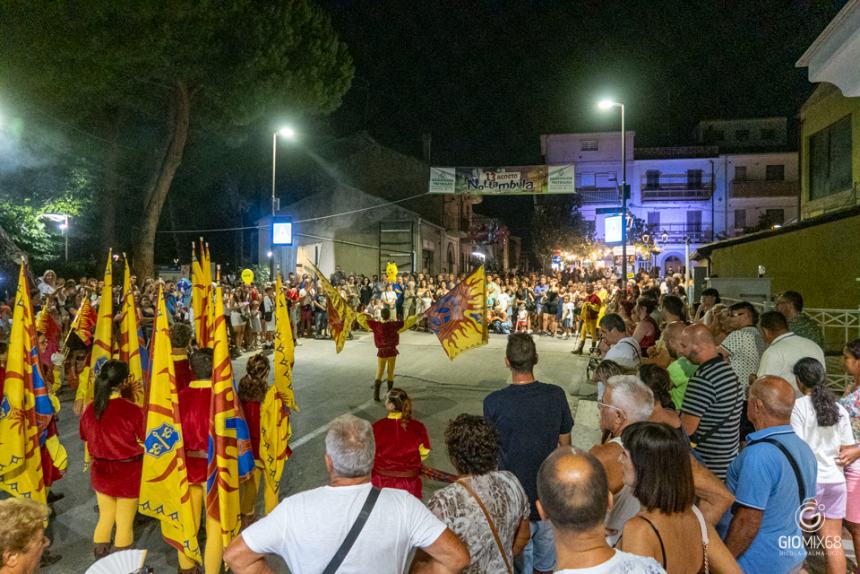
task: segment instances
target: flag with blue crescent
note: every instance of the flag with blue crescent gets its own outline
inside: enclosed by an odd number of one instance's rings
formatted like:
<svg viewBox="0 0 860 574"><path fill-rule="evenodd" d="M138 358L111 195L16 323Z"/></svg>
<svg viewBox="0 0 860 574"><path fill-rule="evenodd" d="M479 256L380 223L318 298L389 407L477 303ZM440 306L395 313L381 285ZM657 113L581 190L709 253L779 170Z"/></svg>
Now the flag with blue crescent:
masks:
<svg viewBox="0 0 860 574"><path fill-rule="evenodd" d="M284 468L284 464L291 454L289 443L292 434L291 430L290 417L292 411L299 411L292 386L292 371L295 351L288 309L280 275L276 282L276 301L275 316L276 322L274 360L274 384L268 389L260 410L260 440L259 455L264 466L265 480L265 487L271 489L277 496ZM276 496L269 500L278 500ZM273 509L266 508L268 513Z"/></svg>
<svg viewBox="0 0 860 574"><path fill-rule="evenodd" d="M183 432L181 423L166 307L161 289L159 289L155 325L152 342L153 356L153 371L148 387L148 397L146 409L146 429L139 501L139 512L160 520L163 539L184 554L191 560L202 563L189 490Z"/></svg>
<svg viewBox="0 0 860 574"><path fill-rule="evenodd" d="M486 344L488 340L488 329L486 307L486 285L484 267L481 266L439 299L436 303L425 312L430 330L436 334L448 358L452 360L463 351Z"/></svg>
<svg viewBox="0 0 860 574"><path fill-rule="evenodd" d="M86 381L81 381L76 396L76 400L82 400L84 405L93 401L94 382L103 364L112 358L113 348L113 301L112 268L113 261L112 250L109 250L104 275L104 283L99 300L96 324L92 348L90 354L89 375Z"/></svg>
<svg viewBox="0 0 860 574"><path fill-rule="evenodd" d="M143 407L145 395L145 389L149 376L149 354L144 341L141 327L138 321L137 309L130 279L130 271L127 258L124 267L124 276L122 302L122 312L120 318L119 359L129 364L129 380L123 392L127 397L138 405Z"/></svg>
<svg viewBox="0 0 860 574"><path fill-rule="evenodd" d="M34 385L34 366L38 368L38 355L35 346L34 319L27 285L25 265L21 264L9 342L3 395L0 399L0 489L16 497L26 497L42 503L47 502L40 447L40 442L46 435L45 427L54 413L43 380L36 369L36 374L41 382L41 389L38 397Z"/></svg>
<svg viewBox="0 0 860 574"><path fill-rule="evenodd" d="M222 540L224 549L238 535L241 525L240 493L239 488L240 482L250 477L255 467L255 462L251 445L249 428L243 416L234 381L229 351L222 290L219 285L215 290L215 310L212 389L210 413L207 492L206 501L207 515L220 523ZM206 533L211 537L219 533Z"/></svg>
<svg viewBox="0 0 860 574"><path fill-rule="evenodd" d="M347 338L351 332L353 324L356 318L356 314L339 293L331 284L321 271L313 264L308 261L306 264L318 277L321 287L327 298L327 316L333 339L336 345L336 353L340 353L344 345Z"/></svg>

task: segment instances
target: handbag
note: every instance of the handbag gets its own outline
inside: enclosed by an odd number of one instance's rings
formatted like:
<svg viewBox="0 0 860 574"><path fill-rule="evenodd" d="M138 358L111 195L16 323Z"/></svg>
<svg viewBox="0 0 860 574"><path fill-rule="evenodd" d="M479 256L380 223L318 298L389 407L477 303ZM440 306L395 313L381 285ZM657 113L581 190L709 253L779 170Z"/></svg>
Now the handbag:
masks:
<svg viewBox="0 0 860 574"><path fill-rule="evenodd" d="M369 492L360 512L341 545L324 570L322 574L335 574L357 539L372 511L382 490L374 486Z"/></svg>
<svg viewBox="0 0 860 574"><path fill-rule="evenodd" d="M459 483L470 494L477 503L483 513L492 533L498 549L504 561L508 574L513 574L513 570L507 556L498 534L496 527L488 511L480 497L477 494L465 480L461 478L455 482Z"/></svg>

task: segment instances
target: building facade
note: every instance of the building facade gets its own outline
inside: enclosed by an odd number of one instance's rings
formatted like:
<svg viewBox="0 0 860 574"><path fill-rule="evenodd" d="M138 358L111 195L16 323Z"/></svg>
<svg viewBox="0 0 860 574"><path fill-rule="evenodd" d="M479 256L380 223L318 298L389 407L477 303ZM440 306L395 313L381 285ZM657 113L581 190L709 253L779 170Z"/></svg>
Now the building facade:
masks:
<svg viewBox="0 0 860 574"><path fill-rule="evenodd" d="M626 177L630 190L628 209L632 217L641 220L657 246L651 254L637 254L633 262L637 268L659 267L661 273L681 271L686 262L687 241L691 250L721 238L738 236L767 226L778 225L797 217L799 185L796 153L771 151L723 154L719 147L706 145L651 148L635 148L635 132L627 132ZM541 136L541 149L547 164L574 163L576 174L576 190L582 202L581 213L591 226L595 241L606 242L606 220L620 213L621 199L619 191L623 176L620 132L556 134Z"/></svg>

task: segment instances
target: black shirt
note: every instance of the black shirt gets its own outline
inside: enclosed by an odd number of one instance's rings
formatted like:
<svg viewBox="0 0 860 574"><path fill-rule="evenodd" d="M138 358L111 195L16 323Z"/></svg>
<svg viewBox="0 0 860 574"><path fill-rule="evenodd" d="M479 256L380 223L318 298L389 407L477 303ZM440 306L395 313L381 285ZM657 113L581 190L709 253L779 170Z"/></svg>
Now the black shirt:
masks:
<svg viewBox="0 0 860 574"><path fill-rule="evenodd" d="M558 446L559 435L571 433L573 420L564 390L560 387L536 381L528 384L514 385L495 391L486 397L483 404L484 417L499 431L501 442L501 452L500 469L511 471L519 480L527 493L531 507L531 521L540 520L535 504L537 497L536 479L540 465Z"/></svg>

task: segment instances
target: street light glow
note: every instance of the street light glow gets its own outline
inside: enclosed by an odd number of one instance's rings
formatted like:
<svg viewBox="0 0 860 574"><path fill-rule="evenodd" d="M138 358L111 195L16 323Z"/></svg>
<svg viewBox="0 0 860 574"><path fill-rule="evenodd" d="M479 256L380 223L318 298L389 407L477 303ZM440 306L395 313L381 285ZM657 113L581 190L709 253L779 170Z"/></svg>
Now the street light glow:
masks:
<svg viewBox="0 0 860 574"><path fill-rule="evenodd" d="M285 139L290 140L294 140L296 136L295 130L290 126L284 126L277 131L278 135Z"/></svg>
<svg viewBox="0 0 860 574"><path fill-rule="evenodd" d="M601 110L608 110L614 107L620 105L614 101L610 99L603 99L598 102L597 106Z"/></svg>

